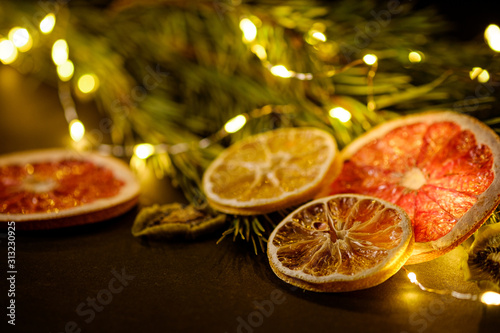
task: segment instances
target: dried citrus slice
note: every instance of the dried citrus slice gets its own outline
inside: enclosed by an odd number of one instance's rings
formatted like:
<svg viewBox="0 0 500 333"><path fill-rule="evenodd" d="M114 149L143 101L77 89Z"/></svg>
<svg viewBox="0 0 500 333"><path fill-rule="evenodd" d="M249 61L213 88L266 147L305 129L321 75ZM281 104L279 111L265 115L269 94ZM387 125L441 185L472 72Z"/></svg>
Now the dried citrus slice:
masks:
<svg viewBox="0 0 500 333"><path fill-rule="evenodd" d="M419 114L400 118L380 125L352 142L341 153L344 164L340 175L329 187L325 194L356 193L375 196L396 204L404 208L412 220L416 243L414 252L408 263L416 263L430 260L451 250L470 236L494 210L500 200L500 138L489 127L472 117L452 112L436 112Z"/></svg>
<svg viewBox="0 0 500 333"><path fill-rule="evenodd" d="M328 179L332 180L339 168L336 143L332 135L322 130L314 128L282 128L248 137L234 144L221 153L206 170L203 179L203 187L211 207L226 213L248 215L265 213L284 208L307 201L314 196Z"/></svg>
<svg viewBox="0 0 500 333"><path fill-rule="evenodd" d="M163 205L155 205L141 209L136 218L132 227L132 234L136 237L147 237L153 239L173 239L177 238L192 239L196 239L221 227L225 222L226 216L221 214L215 215L200 208L197 208L192 205L185 206L179 203L172 203Z"/></svg>
<svg viewBox="0 0 500 333"><path fill-rule="evenodd" d="M74 151L59 149L44 150L23 152L0 156L0 222L15 221L17 229L48 229L97 222L117 216L127 211L137 203L139 191L139 186L133 174L125 163L115 158L102 156L95 153L79 153Z"/></svg>
<svg viewBox="0 0 500 333"><path fill-rule="evenodd" d="M327 292L337 292L357 290L371 287L382 283L399 270L411 254L413 246L413 234L410 219L401 207L373 197L353 194L344 194L317 199L300 207L284 219L273 231L268 241L268 256L271 267L277 276L289 283L307 290Z"/></svg>

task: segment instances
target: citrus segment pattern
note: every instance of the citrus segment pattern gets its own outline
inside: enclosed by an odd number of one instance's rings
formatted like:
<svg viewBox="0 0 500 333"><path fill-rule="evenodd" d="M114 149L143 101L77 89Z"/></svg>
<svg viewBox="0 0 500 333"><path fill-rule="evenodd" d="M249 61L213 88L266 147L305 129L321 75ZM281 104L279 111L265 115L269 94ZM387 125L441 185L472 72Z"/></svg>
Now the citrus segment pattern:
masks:
<svg viewBox="0 0 500 333"><path fill-rule="evenodd" d="M41 212L57 212L61 210L71 208L92 202L97 199L111 197L117 194L124 183L115 178L110 170L88 161L68 160L53 162L29 163L25 165L10 165L0 166L0 214L27 214Z"/></svg>
<svg viewBox="0 0 500 333"><path fill-rule="evenodd" d="M286 276L306 281L310 283L328 283L345 280L353 281L382 270L398 259L412 239L411 223L402 209L382 200L358 195L339 195L316 200L299 208L276 227L269 240L268 247L268 254L272 263L278 271Z"/></svg>
<svg viewBox="0 0 500 333"><path fill-rule="evenodd" d="M463 129L455 123L446 120L433 123L419 122L398 127L390 131L384 136L371 141L354 153L344 164L341 174L331 185L329 194L344 193L357 193L375 196L387 200L404 208L412 220L417 243L437 240L447 234L464 214L477 202L478 198L492 183L495 176L492 170L493 156L491 149L487 146L477 143L474 133L467 129Z"/></svg>
<svg viewBox="0 0 500 333"><path fill-rule="evenodd" d="M214 203L219 210L224 210L224 207L251 208L268 206L272 209L283 207L310 199L322 187L322 183L331 171L331 167L337 156L337 150L334 138L327 132L312 128L283 128L255 135L236 143L225 150L209 167L203 176L203 186L210 203Z"/></svg>

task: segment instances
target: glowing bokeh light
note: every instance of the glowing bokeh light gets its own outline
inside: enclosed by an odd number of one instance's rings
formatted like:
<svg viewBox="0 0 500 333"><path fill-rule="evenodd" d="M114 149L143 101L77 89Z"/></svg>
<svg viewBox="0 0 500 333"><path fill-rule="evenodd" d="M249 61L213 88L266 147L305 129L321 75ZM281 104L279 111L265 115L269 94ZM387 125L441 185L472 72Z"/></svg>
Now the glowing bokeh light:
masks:
<svg viewBox="0 0 500 333"><path fill-rule="evenodd" d="M139 144L134 147L134 153L138 158L143 160L148 158L149 157L154 154L155 150L154 146L148 143L141 143L143 144Z"/></svg>
<svg viewBox="0 0 500 333"><path fill-rule="evenodd" d="M228 133L234 133L240 130L246 124L247 120L245 116L243 115L239 115L235 117L226 122L224 126L224 130Z"/></svg>
<svg viewBox="0 0 500 333"><path fill-rule="evenodd" d="M366 54L363 58L363 60L366 64L371 66L371 65L375 64L378 60L377 56L373 54Z"/></svg>
<svg viewBox="0 0 500 333"><path fill-rule="evenodd" d="M48 34L54 29L56 21L55 15L53 13L49 13L44 17L40 23L39 27L41 32L45 34Z"/></svg>
<svg viewBox="0 0 500 333"><path fill-rule="evenodd" d="M473 68L469 73L470 79L473 80L482 72L482 68L480 67L473 67Z"/></svg>
<svg viewBox="0 0 500 333"><path fill-rule="evenodd" d="M83 124L80 120L76 119L75 119L70 122L69 127L70 135L72 139L76 142L77 142L81 141L85 134L85 128Z"/></svg>
<svg viewBox="0 0 500 333"><path fill-rule="evenodd" d="M330 117L335 118L339 120L344 123L350 120L351 118L351 113L347 110L341 107L333 107L329 112Z"/></svg>
<svg viewBox="0 0 500 333"><path fill-rule="evenodd" d="M17 58L18 53L16 48L13 42L7 39L0 39L0 61L4 64L9 64L14 62Z"/></svg>
<svg viewBox="0 0 500 333"><path fill-rule="evenodd" d="M67 42L63 39L60 39L55 42L54 43L52 49L52 59L55 64L59 66L60 65L64 64L68 59L69 55L69 51Z"/></svg>
<svg viewBox="0 0 500 333"><path fill-rule="evenodd" d="M488 305L500 305L500 294L490 291L489 292L485 292L485 293L481 295L481 302Z"/></svg>
<svg viewBox="0 0 500 333"><path fill-rule="evenodd" d="M86 74L81 76L78 80L77 85L79 90L85 94L93 92L98 89L98 80L96 76L92 74Z"/></svg>
<svg viewBox="0 0 500 333"><path fill-rule="evenodd" d="M481 71L481 72L477 77L478 82L483 83L485 83L489 81L490 77L489 72L485 69Z"/></svg>
<svg viewBox="0 0 500 333"><path fill-rule="evenodd" d="M27 29L19 27L15 27L10 30L8 36L9 38L18 49L19 51L24 52L30 50L33 44L33 41Z"/></svg>
<svg viewBox="0 0 500 333"><path fill-rule="evenodd" d="M255 40L257 33L257 28L253 22L247 18L243 18L240 22L239 26L243 33L243 37L245 42L251 42Z"/></svg>
<svg viewBox="0 0 500 333"><path fill-rule="evenodd" d="M418 281L415 273L411 272L409 272L408 275L408 277L410 281L411 282L415 284L419 282Z"/></svg>
<svg viewBox="0 0 500 333"><path fill-rule="evenodd" d="M262 45L256 44L254 45L252 45L251 49L252 51L259 59L264 60L267 58L267 54L265 49Z"/></svg>
<svg viewBox="0 0 500 333"><path fill-rule="evenodd" d="M287 70L285 66L281 65L275 65L277 66L273 66L270 70L273 75L284 78L288 78L292 77L293 73Z"/></svg>
<svg viewBox="0 0 500 333"><path fill-rule="evenodd" d="M490 24L485 30L484 37L491 49L497 52L500 52L500 29L497 25L493 24Z"/></svg>
<svg viewBox="0 0 500 333"><path fill-rule="evenodd" d="M74 73L74 65L72 61L71 60L67 60L67 61L57 67L57 72L60 79L65 82L71 79Z"/></svg>
<svg viewBox="0 0 500 333"><path fill-rule="evenodd" d="M411 51L409 54L409 61L413 63L418 63L422 61L423 59L422 54L420 52L416 51Z"/></svg>

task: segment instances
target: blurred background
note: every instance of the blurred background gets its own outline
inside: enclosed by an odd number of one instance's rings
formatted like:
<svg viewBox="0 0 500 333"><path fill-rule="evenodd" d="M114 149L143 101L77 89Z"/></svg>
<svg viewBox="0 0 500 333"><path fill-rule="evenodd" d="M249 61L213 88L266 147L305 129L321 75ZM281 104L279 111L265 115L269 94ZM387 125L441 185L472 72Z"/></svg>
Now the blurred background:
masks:
<svg viewBox="0 0 500 333"><path fill-rule="evenodd" d="M440 109L469 113L496 128L500 124L497 99L500 63L497 52L490 48L484 36L487 27L498 23L498 4L492 2L414 1L251 1L229 0L192 1L72 1L3 1L0 5L0 55L5 58L0 65L0 153L47 147L67 147L96 150L122 158L137 166L148 164L158 176L168 175L181 187L189 201L201 202L205 199L199 189L199 180L207 164L226 146L244 136L277 127L312 125L330 130L341 147L376 124L401 114ZM18 31L17 40L29 42L30 46L11 47L13 31ZM364 59L366 55L374 56L372 63ZM234 119L245 121L240 124L230 122ZM224 127L230 123L234 126L229 131ZM48 30L42 31L43 20Z"/></svg>

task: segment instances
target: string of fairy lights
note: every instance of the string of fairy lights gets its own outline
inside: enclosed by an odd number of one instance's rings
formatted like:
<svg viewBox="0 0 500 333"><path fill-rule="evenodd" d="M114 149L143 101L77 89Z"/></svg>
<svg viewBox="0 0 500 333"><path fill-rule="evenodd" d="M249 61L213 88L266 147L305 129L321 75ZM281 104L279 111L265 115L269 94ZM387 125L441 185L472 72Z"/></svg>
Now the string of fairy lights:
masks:
<svg viewBox="0 0 500 333"><path fill-rule="evenodd" d="M247 44L251 52L259 58L263 65L272 75L286 79L311 80L319 76L331 77L348 69L355 66L370 66L367 75L367 83L368 87L367 108L374 111L376 107L373 97L373 82L378 66L378 57L374 54L365 54L362 59L356 60L340 68L331 70L321 74L303 73L290 70L281 64L273 64L269 61L265 47L257 42L258 27L262 23L256 16L242 18L239 25L242 35L242 41ZM75 144L85 140L86 132L84 124L80 121L74 102L70 83L75 73L75 67L69 56L69 47L66 39L58 39L52 44L51 55L60 81L58 87L59 97L69 129L70 136ZM132 159L145 160L155 154L178 154L192 149L192 145L185 143L171 145L163 144L153 145L149 143L142 143L129 147L115 147L111 145L99 144L98 150L119 156L132 155ZM17 26L11 29L6 37L0 36L0 60L5 66L14 63L22 53L28 52L33 46L33 34L26 28ZM230 134L235 133L242 129L249 119L261 117L275 111L270 105L237 116L228 120L220 130L209 137L201 139L198 143L198 148L205 148ZM455 291L429 288L421 284L417 279L416 274L403 267L407 274L409 281L417 286L423 291L443 295L447 295L459 299L480 302L487 305L500 305L500 294L492 291L488 291L480 294L460 293ZM99 88L99 78L93 73L86 73L79 76L74 82L74 86L81 94L91 94ZM485 41L493 51L500 52L500 28L494 24L489 24L484 33ZM327 41L324 25L316 22L305 37L305 41L313 46ZM38 28L43 35L48 35L53 31L57 21L55 13L48 13L39 23ZM346 124L351 118L351 113L343 107L335 106L328 111L329 116ZM475 66L470 72L470 79L483 83L488 82L490 78L488 70ZM408 53L409 62L416 63L424 61L425 56L421 51L413 50Z"/></svg>
<svg viewBox="0 0 500 333"><path fill-rule="evenodd" d="M262 24L259 18L252 16L241 18L239 26L242 33L242 41L249 46L250 51L260 59L264 67L274 76L288 79L311 80L318 76L324 76L331 77L347 70L352 67L362 65L369 66L367 77L368 92L367 97L367 108L374 111L376 107L373 96L373 82L378 66L378 57L374 54L365 54L362 59L358 59L340 68L330 70L320 74L294 72L281 64L273 64L268 60L266 48L257 42L258 27ZM84 125L79 118L72 98L70 81L73 77L75 72L75 66L69 58L69 46L65 39L58 39L52 44L51 55L60 81L59 88L59 96L69 128L70 136L75 143L85 140L86 130ZM7 38L0 38L0 61L4 64L10 64L16 61L20 53L28 52L33 47L33 38L28 29L21 27L14 27L9 32ZM192 145L184 144L169 145L163 144L154 145L147 143L141 143L131 147L123 147L116 149L110 145L102 144L98 147L100 151L107 152L120 156L131 155L140 159L146 159L154 154L168 153L177 154L189 150ZM234 133L242 129L250 118L259 117L264 114L256 111L239 115L227 121L221 130L210 138L205 138L199 141L198 148L204 148L227 135ZM99 88L99 79L94 73L86 73L79 76L75 81L75 87L81 94L91 94ZM321 23L315 23L305 37L305 41L315 47L319 44L327 42L327 38L324 32L326 27ZM484 34L486 42L496 52L500 52L500 28L496 25L492 24L487 27ZM51 33L56 25L56 17L54 13L49 13L39 22L39 29L42 34L47 35ZM328 112L329 116L337 119L343 123L347 123L351 118L351 112L342 107L334 105ZM488 71L479 67L474 67L470 72L470 78L481 83L487 82L490 78ZM409 61L413 63L424 61L425 56L421 51L411 50L408 55Z"/></svg>
<svg viewBox="0 0 500 333"><path fill-rule="evenodd" d="M425 286L418 281L415 273L408 271L406 267L403 266L403 270L407 273L407 276L410 282L416 285L423 291L436 294L443 295L447 295L458 299L472 301L478 301L484 304L489 305L500 305L500 294L492 291L488 291L478 294L467 293L463 293L451 290L443 289L437 289L429 288Z"/></svg>

